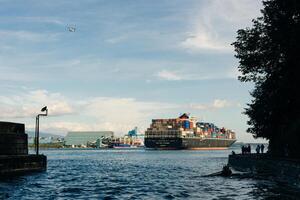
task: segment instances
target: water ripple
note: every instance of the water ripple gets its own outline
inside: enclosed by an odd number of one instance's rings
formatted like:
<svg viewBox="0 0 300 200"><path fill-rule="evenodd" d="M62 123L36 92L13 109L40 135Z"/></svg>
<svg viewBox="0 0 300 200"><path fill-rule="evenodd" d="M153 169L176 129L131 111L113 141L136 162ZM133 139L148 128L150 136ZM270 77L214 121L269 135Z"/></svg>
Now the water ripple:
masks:
<svg viewBox="0 0 300 200"><path fill-rule="evenodd" d="M242 179L237 178L233 179L218 177L201 177L204 175L219 171L227 161L227 157L231 150L217 151L155 151L133 150L50 150L42 152L48 156L48 168L47 172L34 174L18 178L0 181L0 199L22 199L47 200L58 199L60 200L69 199L183 199L279 199L283 196L286 200L296 198L299 194L293 190L283 190L275 183L264 180Z"/></svg>

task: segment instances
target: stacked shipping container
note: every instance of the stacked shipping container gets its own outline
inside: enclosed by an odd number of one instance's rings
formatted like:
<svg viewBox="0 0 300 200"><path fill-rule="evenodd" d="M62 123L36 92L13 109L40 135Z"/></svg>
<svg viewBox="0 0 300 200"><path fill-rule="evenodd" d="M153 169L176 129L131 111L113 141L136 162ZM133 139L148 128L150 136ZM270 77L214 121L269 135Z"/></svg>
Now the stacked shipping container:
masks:
<svg viewBox="0 0 300 200"><path fill-rule="evenodd" d="M190 118L185 113L178 118L172 119L152 119L152 123L145 133L145 137L151 138L160 137L170 138L175 137L191 137L212 138L235 139L235 133L231 130L223 128L219 128L212 123L196 122L196 118Z"/></svg>

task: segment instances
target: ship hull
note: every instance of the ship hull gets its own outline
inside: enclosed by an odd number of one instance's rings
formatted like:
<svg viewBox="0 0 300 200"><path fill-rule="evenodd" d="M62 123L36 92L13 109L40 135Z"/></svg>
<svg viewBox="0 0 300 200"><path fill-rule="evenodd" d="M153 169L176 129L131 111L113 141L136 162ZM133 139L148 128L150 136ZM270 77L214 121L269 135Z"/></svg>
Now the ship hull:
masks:
<svg viewBox="0 0 300 200"><path fill-rule="evenodd" d="M203 149L216 150L226 149L232 145L236 140L232 139L210 138L204 138L206 139L198 138L145 138L145 147L148 148L152 149L171 150L177 150L184 149L199 150Z"/></svg>

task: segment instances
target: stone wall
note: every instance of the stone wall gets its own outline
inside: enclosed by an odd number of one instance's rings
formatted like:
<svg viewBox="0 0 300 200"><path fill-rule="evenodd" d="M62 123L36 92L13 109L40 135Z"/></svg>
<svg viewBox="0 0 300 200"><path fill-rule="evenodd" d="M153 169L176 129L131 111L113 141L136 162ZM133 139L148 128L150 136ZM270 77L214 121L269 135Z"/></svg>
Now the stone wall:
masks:
<svg viewBox="0 0 300 200"><path fill-rule="evenodd" d="M28 145L27 134L25 134L25 125L23 124L8 122L0 122L0 178L9 176L13 176L27 173L32 172L45 171L47 166L47 157L43 155L28 155Z"/></svg>
<svg viewBox="0 0 300 200"><path fill-rule="evenodd" d="M27 155L28 153L28 145L27 134L25 134L25 125L23 124L8 122L0 122L0 155Z"/></svg>
<svg viewBox="0 0 300 200"><path fill-rule="evenodd" d="M283 158L276 158L272 157L267 154L244 154L246 155L239 154L234 155L230 155L229 158L228 163L233 169L244 172L251 172L260 175L271 176L276 178L281 181L292 182L300 183L300 160L289 159Z"/></svg>
<svg viewBox="0 0 300 200"><path fill-rule="evenodd" d="M0 154L0 178L2 177L20 175L30 172L36 172L45 171L47 166L47 160L46 156L42 155L25 155L5 156L1 156Z"/></svg>

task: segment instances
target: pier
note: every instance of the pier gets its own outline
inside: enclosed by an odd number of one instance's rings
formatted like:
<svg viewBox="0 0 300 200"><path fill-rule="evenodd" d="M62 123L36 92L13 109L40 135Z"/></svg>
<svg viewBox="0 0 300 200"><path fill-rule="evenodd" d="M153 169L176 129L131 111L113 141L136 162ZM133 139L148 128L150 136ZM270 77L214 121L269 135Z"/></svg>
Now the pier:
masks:
<svg viewBox="0 0 300 200"><path fill-rule="evenodd" d="M46 170L47 162L47 157L44 155L15 155L5 156L1 155L0 158L0 177L5 176L14 176L21 175L34 172L39 172L44 171Z"/></svg>
<svg viewBox="0 0 300 200"><path fill-rule="evenodd" d="M36 172L45 171L47 167L47 157L44 155L32 155L28 154L28 146L27 135L25 132L25 126L24 124L9 122L0 122L0 177L12 176L25 174L31 172Z"/></svg>

